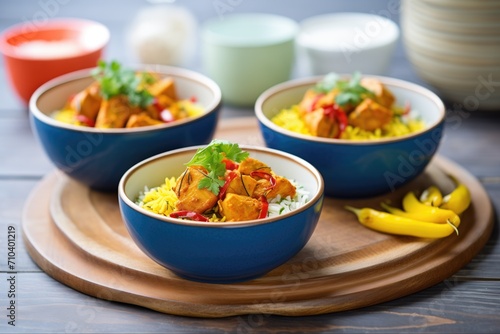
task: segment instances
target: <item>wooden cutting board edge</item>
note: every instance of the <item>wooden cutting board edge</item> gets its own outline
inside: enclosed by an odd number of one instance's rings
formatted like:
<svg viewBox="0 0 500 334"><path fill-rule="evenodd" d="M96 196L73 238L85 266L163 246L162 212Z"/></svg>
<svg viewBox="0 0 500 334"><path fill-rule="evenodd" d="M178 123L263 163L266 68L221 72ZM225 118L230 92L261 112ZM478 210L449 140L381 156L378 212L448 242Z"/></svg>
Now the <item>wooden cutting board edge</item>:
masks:
<svg viewBox="0 0 500 334"><path fill-rule="evenodd" d="M162 312L180 315L202 317L221 317L254 313L296 316L327 313L357 308L387 301L402 296L400 288L391 289L399 284L407 284L407 295L431 286L452 275L475 256L487 241L493 228L493 212L489 197L478 181L463 168L444 158L438 157L433 160L443 169L458 169L465 183L480 185L471 189L474 202L480 201L482 213L486 220L482 233L468 233L466 237L471 239L464 257L447 262L446 277L438 276L429 278L422 277L426 272L417 272L407 282L394 280L396 282L385 285L386 295L371 302L363 301L362 296L357 297L357 291L339 297L335 296L320 298L312 298L308 300L288 301L278 298L253 304L213 305L186 303L171 299L160 300L154 297L154 290L150 296L137 294L143 284L136 280L133 284L113 281L113 276L108 277L110 284L92 280L91 273L96 270L109 271L110 267L89 256L83 256L88 265L87 277L75 273L61 262L61 254L55 248L51 250L47 245L56 242L71 256L75 256L75 246L59 231L50 217L48 196L42 197L38 196L42 190L52 189L58 177L65 177L57 172L49 175L37 185L28 199L23 214L23 237L29 253L35 262L48 274L57 280L79 291L98 298L139 305ZM460 247L461 243L457 243L447 251L463 253ZM425 279L426 284L414 284L416 280ZM236 127L241 123L233 122ZM363 294L371 293L368 289ZM380 288L374 285L375 290Z"/></svg>

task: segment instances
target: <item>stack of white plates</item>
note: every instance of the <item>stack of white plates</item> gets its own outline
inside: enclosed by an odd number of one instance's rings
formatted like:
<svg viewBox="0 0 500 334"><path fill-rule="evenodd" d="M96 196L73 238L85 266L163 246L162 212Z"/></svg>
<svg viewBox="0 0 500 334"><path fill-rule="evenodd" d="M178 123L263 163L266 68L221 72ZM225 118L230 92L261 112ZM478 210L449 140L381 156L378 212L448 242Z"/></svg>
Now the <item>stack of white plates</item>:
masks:
<svg viewBox="0 0 500 334"><path fill-rule="evenodd" d="M500 110L500 0L402 0L401 11L401 23L403 39L408 57L420 77L438 90L444 99L462 104L469 110Z"/></svg>

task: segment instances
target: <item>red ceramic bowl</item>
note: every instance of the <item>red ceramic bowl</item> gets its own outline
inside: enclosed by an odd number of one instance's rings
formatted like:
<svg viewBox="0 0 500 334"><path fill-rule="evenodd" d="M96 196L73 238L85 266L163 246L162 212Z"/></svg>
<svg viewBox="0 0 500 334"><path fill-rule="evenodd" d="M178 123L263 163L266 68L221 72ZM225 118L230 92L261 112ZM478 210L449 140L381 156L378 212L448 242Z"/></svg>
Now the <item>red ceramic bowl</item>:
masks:
<svg viewBox="0 0 500 334"><path fill-rule="evenodd" d="M108 43L110 36L109 30L103 25L93 21L71 18L64 19L54 19L39 23L31 22L26 22L11 27L2 32L0 36L0 51L3 55L7 74L12 87L22 101L27 104L34 91L41 85L51 79L67 73L86 68L95 67L102 54L105 47Z"/></svg>

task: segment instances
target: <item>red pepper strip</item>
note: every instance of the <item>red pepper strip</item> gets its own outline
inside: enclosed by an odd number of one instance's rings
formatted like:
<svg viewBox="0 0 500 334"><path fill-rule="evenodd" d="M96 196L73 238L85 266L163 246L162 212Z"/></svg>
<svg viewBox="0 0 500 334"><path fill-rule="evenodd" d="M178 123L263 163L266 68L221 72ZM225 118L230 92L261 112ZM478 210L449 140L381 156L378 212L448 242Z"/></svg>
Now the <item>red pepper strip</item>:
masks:
<svg viewBox="0 0 500 334"><path fill-rule="evenodd" d="M157 98L155 97L153 100L152 104L156 109L159 113L160 112L164 109L163 106L161 106Z"/></svg>
<svg viewBox="0 0 500 334"><path fill-rule="evenodd" d="M190 100L189 98L190 102L195 103L197 102L197 100L196 96L191 96Z"/></svg>
<svg viewBox="0 0 500 334"><path fill-rule="evenodd" d="M267 200L266 196L262 195L260 196L261 206L261 210L259 214L258 219L262 219L267 217L268 212L269 204Z"/></svg>
<svg viewBox="0 0 500 334"><path fill-rule="evenodd" d="M209 219L202 215L193 211L183 210L179 211L177 211L170 214L170 217L174 218L187 219L195 221L209 222Z"/></svg>
<svg viewBox="0 0 500 334"><path fill-rule="evenodd" d="M267 190L274 188L276 185L276 180L270 173L261 171L254 171L250 173L250 176L254 177L254 176L266 179L267 180L270 182L270 187L267 188Z"/></svg>
<svg viewBox="0 0 500 334"><path fill-rule="evenodd" d="M341 135L345 130L348 124L348 119L346 113L336 104L333 105L323 106L324 114L327 116L337 121L339 125L339 130L337 134L334 138L340 138Z"/></svg>
<svg viewBox="0 0 500 334"><path fill-rule="evenodd" d="M76 117L77 120L85 125L89 127L93 127L95 126L95 122L93 120L82 114L78 114Z"/></svg>
<svg viewBox="0 0 500 334"><path fill-rule="evenodd" d="M225 165L226 166L226 170L234 170L238 168L238 164L233 161L226 158L225 157L222 161Z"/></svg>
<svg viewBox="0 0 500 334"><path fill-rule="evenodd" d="M222 200L224 199L226 193L229 186L229 185L234 178L236 178L237 175L238 174L233 171L231 171L227 176L224 185L220 188L219 195L219 199Z"/></svg>
<svg viewBox="0 0 500 334"><path fill-rule="evenodd" d="M319 94L315 96L309 107L309 110L307 111L311 112L317 109L316 108L316 107L319 101L324 95L325 94Z"/></svg>
<svg viewBox="0 0 500 334"><path fill-rule="evenodd" d="M336 117L339 123L339 132L337 136L338 139L340 136L345 130L348 124L348 119L346 114L342 109L338 108L336 112Z"/></svg>
<svg viewBox="0 0 500 334"><path fill-rule="evenodd" d="M332 119L335 119L335 109L334 105L325 105L327 106L323 106L323 111L325 116L327 116Z"/></svg>

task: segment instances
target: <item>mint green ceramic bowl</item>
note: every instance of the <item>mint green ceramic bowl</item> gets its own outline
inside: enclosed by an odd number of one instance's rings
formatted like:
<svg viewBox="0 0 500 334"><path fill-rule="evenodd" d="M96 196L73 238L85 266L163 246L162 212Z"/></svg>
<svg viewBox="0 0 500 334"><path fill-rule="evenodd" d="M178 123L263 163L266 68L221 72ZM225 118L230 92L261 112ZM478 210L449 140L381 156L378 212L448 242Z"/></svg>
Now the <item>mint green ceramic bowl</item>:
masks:
<svg viewBox="0 0 500 334"><path fill-rule="evenodd" d="M260 94L269 87L288 80L291 76L294 60L294 42L298 29L298 24L289 18L271 14L247 13L226 15L222 18L216 17L204 23L202 34L202 45L203 65L207 75L211 77L221 87L223 102L238 106L252 106Z"/></svg>

